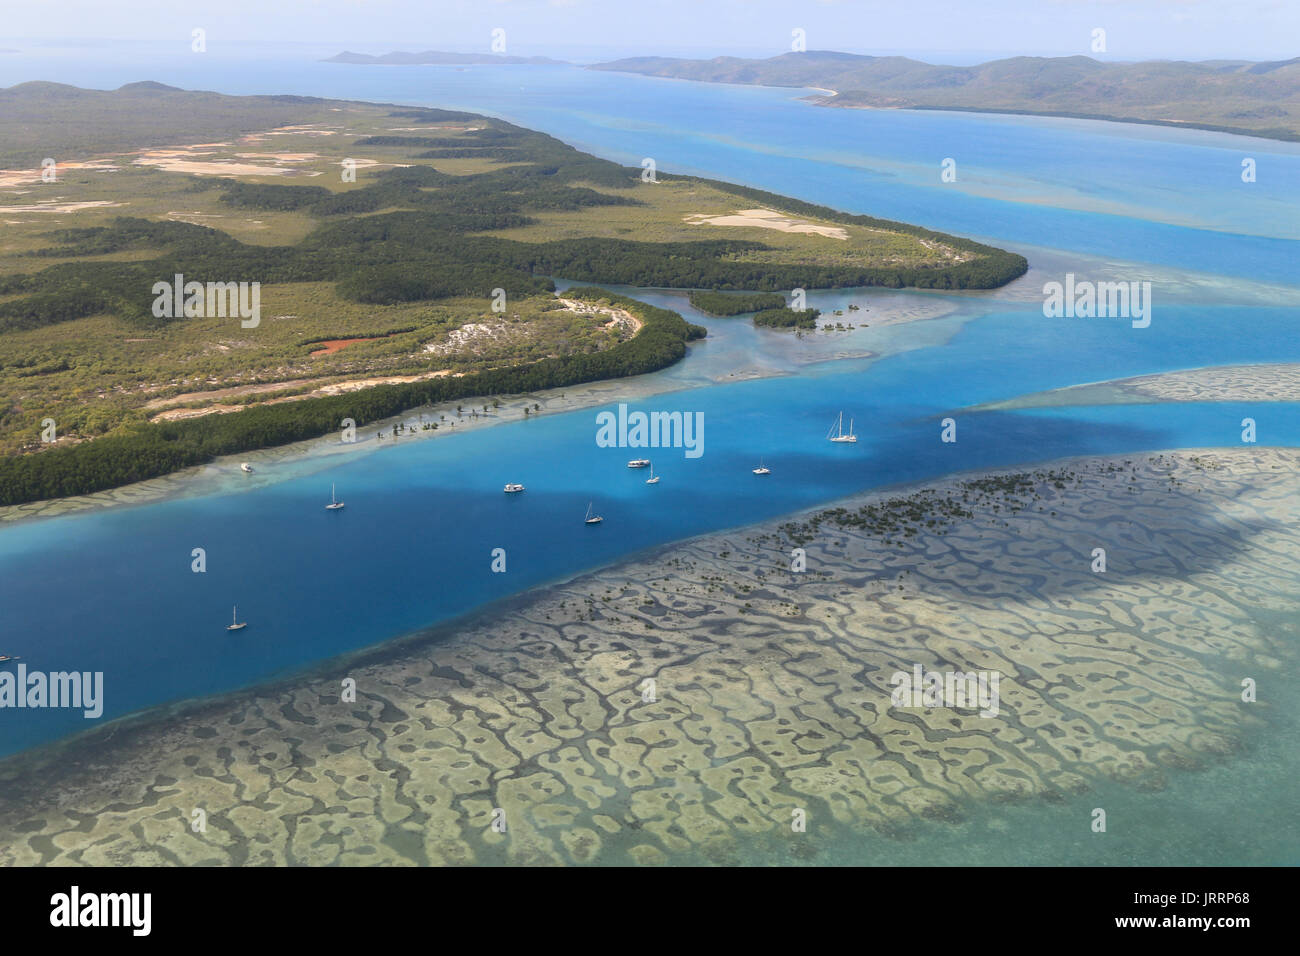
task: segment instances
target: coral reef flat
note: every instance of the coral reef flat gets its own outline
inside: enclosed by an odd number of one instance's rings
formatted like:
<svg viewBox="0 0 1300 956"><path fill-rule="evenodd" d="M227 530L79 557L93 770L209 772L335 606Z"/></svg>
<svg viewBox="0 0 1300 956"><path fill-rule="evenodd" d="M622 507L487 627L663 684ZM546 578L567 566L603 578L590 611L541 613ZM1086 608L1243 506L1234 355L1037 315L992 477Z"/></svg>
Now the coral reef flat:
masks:
<svg viewBox="0 0 1300 956"><path fill-rule="evenodd" d="M771 522L682 542L526 595L472 617L266 687L141 715L0 762L0 865L340 864L345 865L735 863L758 843L775 846L794 864L815 857L831 829L902 839L921 822L959 828L969 807L1002 802L1058 802L1105 783L1157 792L1174 776L1238 758L1268 723L1267 702L1243 703L1242 681L1279 673L1294 654L1300 536L1289 519L1300 487L1300 451L1247 446L1070 460L881 491ZM893 707L890 677L918 666L1000 674L999 712L985 718L972 707Z"/></svg>

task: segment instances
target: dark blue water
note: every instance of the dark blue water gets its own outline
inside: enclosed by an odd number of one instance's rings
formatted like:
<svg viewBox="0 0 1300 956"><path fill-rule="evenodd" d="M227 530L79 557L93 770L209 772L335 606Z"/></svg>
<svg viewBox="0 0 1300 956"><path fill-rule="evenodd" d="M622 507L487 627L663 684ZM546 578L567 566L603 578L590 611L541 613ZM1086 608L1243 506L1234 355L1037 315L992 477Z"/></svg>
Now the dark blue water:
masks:
<svg viewBox="0 0 1300 956"><path fill-rule="evenodd" d="M105 715L236 687L433 623L543 582L614 561L634 550L775 516L870 487L924 479L959 471L1087 454L1238 443L1242 417L1256 417L1262 444L1300 445L1300 417L1292 405L1183 404L972 413L963 407L1059 384L1177 367L1184 361L1300 360L1300 339L1283 328L1287 317L1268 310L1229 310L1237 347L1208 344L1226 312L1185 309L1146 330L1045 319L1032 313L994 313L967 323L946 347L916 350L878 361L829 362L800 375L678 391L630 407L704 414L702 457L689 460L682 449L638 450L597 447L595 410L584 410L379 450L258 490L27 523L0 531L0 569L5 581L6 652L22 654L33 669L103 671L108 689ZM76 712L7 711L4 750L12 751L85 726ZM825 442L826 431L841 408L856 421L859 443L842 447ZM651 487L625 461L650 454L663 481ZM223 629L235 603L251 627L231 637ZM957 420L957 443L940 442L940 418ZM331 482L348 505L341 513L325 512ZM582 523L589 500L606 521L595 528ZM506 549L507 572L491 571L492 550ZM206 551L207 573L191 571L193 548ZM750 474L761 456L774 473L765 480ZM502 483L525 482L526 494L506 497Z"/></svg>

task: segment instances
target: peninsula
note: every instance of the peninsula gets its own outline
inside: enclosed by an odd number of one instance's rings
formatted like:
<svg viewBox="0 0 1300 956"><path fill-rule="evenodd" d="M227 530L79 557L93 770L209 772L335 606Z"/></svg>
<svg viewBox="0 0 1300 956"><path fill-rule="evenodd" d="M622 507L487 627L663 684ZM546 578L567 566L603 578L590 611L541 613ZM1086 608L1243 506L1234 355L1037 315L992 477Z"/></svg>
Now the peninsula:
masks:
<svg viewBox="0 0 1300 956"><path fill-rule="evenodd" d="M1051 57L1018 56L971 66L935 65L899 56L870 56L830 51L790 52L765 59L722 57L705 60L639 56L598 64L589 68L710 82L818 89L827 95L812 98L817 105L843 108L952 110L1071 117L1204 129L1292 141L1300 140L1300 58L1271 62L1229 60L1201 61L1102 62L1087 56Z"/></svg>
<svg viewBox="0 0 1300 956"><path fill-rule="evenodd" d="M704 331L672 312L589 287L556 296L552 277L580 283L749 291L871 286L964 289L993 289L1026 272L1024 257L924 228L847 213L748 188L660 171L655 176L583 153L547 135L470 113L286 96L228 96L139 82L110 92L31 82L0 93L0 389L0 506L101 491L234 454L306 439L434 403L496 397L656 371L679 360Z"/></svg>

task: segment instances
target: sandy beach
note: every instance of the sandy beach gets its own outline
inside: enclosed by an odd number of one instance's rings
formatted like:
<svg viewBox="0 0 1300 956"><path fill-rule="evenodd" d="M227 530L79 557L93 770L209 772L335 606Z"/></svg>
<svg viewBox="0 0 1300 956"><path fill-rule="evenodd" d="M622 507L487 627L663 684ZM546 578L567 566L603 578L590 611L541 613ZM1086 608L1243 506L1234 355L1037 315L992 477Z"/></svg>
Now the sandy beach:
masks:
<svg viewBox="0 0 1300 956"><path fill-rule="evenodd" d="M687 541L513 600L472 618L328 665L277 685L110 724L90 734L0 762L0 864L372 864L736 862L746 841L768 840L793 862L815 861L835 832L867 828L900 840L921 820L957 826L973 803L1058 801L1105 781L1158 791L1170 777L1233 758L1264 725L1263 704L1242 704L1241 681L1282 672L1294 627L1300 544L1289 518L1300 483L1294 450L1245 448L1079 459L874 493L767 523ZM967 707L894 707L890 675L916 667L999 673L1000 710L988 718ZM206 831L190 828L195 808L206 813ZM791 570L795 547L804 549L805 571ZM341 699L348 678L356 681L356 702ZM806 815L806 831L791 829L795 810ZM1097 547L1107 550L1106 571L1096 571Z"/></svg>
<svg viewBox="0 0 1300 956"><path fill-rule="evenodd" d="M306 441L250 451L165 476L94 494L0 507L0 523L52 517L100 508L152 503L178 497L219 493L251 486L258 487L327 466L339 455L371 454L393 446L524 419L526 414L551 414L601 405L627 396L638 398L670 391L672 386L638 390L625 380L612 380L500 399L501 406L482 412L483 399L465 399L411 410L357 428L357 442L345 445L338 432ZM255 468L252 475L241 474L239 464L247 461ZM422 422L439 422L438 430L421 430ZM401 435L393 437L393 427L403 425ZM457 416L457 406L464 406L465 414ZM477 418L470 415L477 401ZM533 410L535 403L542 406L540 412Z"/></svg>

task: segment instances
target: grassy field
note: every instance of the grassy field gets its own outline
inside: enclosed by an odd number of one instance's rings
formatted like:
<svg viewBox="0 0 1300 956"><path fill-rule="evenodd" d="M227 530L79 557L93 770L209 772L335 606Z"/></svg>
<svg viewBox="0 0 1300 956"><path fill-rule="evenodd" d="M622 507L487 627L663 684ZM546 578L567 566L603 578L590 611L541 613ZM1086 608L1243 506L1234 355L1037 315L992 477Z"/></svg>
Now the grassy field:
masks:
<svg viewBox="0 0 1300 956"><path fill-rule="evenodd" d="M496 231L495 235L533 243L559 238L594 237L662 242L688 242L702 239L729 238L760 242L770 248L734 254L729 258L744 262L876 266L883 263L913 266L940 266L960 259L961 253L940 243L927 244L921 238L893 231L839 223L823 218L788 214L777 217L750 217L751 224L727 222L753 207L717 186L692 180L670 178L656 183L638 182L627 194L642 204L571 212L549 212L536 215L537 223L525 227ZM784 231L810 227L823 231L819 233ZM756 223L775 221L784 228Z"/></svg>
<svg viewBox="0 0 1300 956"><path fill-rule="evenodd" d="M338 298L331 283L295 283L264 288L261 325L255 330L232 330L226 318L196 318L146 331L126 330L113 316L94 316L46 328L6 334L0 386L18 418L0 444L5 450L36 449L40 419L54 417L60 436L87 437L104 433L122 422L151 420L171 408L207 409L312 392L319 388L379 377L417 375L439 370L454 374L527 362L549 356L601 350L627 337L622 330L607 328L605 316L575 314L547 295L511 301L508 313L494 314L482 300L458 299L370 307ZM364 338L331 354L311 355L322 348L320 340ZM467 325L476 333L460 345L449 338Z"/></svg>

